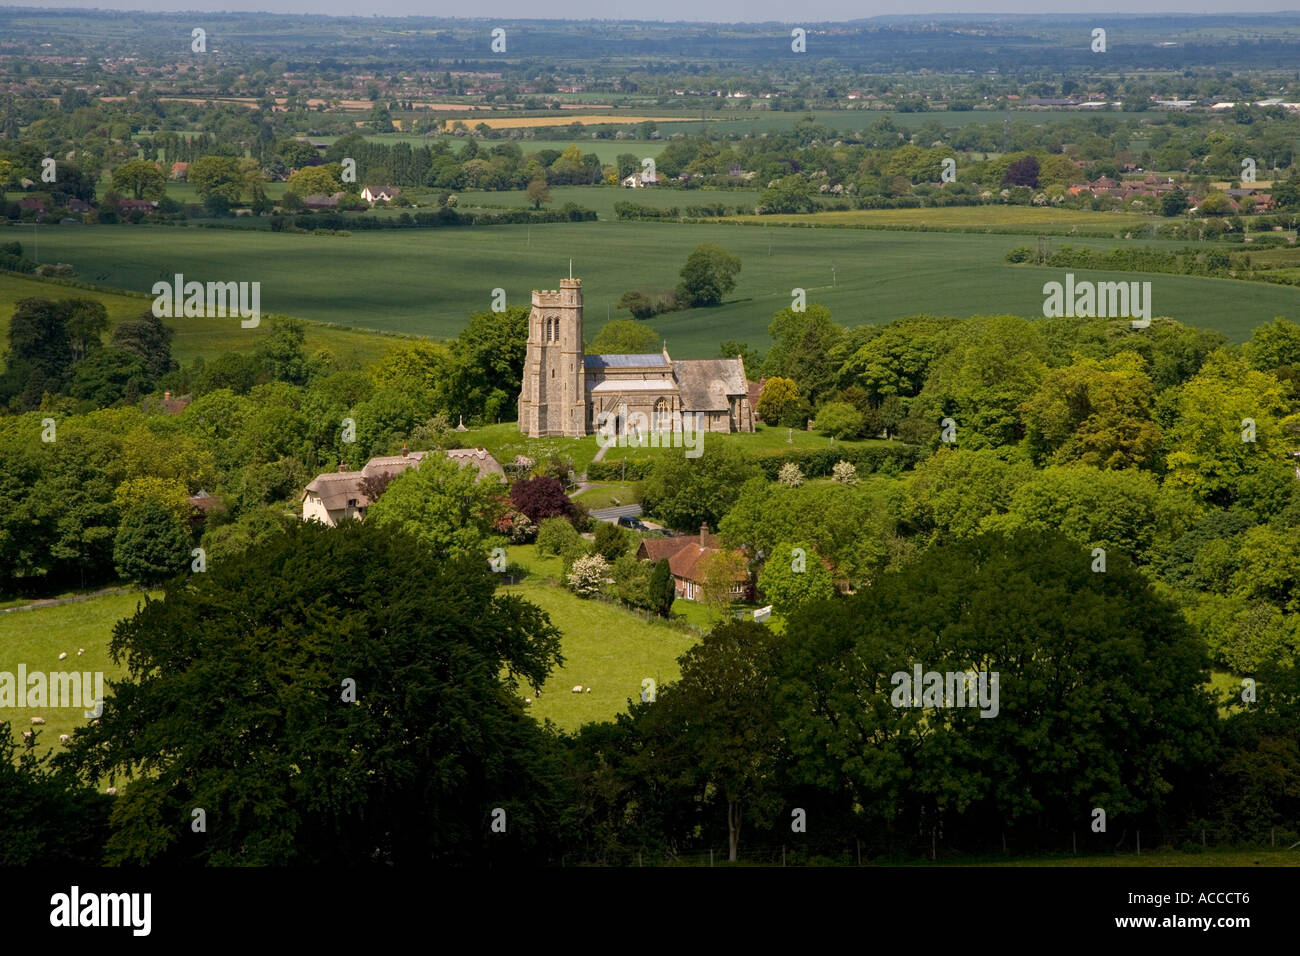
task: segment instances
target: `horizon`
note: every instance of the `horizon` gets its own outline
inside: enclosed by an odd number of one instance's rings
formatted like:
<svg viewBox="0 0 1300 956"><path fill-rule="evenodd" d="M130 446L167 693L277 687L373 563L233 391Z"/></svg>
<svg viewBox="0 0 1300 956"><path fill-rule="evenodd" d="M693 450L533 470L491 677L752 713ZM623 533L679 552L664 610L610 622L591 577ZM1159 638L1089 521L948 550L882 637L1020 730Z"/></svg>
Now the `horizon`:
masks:
<svg viewBox="0 0 1300 956"><path fill-rule="evenodd" d="M991 10L986 0L940 0L945 9L919 10L906 0L873 0L864 6L851 0L818 0L802 7L807 16L791 19L789 5L778 0L759 0L742 4L744 15L735 17L735 3L702 4L688 0L670 0L656 5L656 16L609 17L602 0L565 0L564 8L547 17L535 17L535 5L527 0L501 0L478 7L482 12L472 17L462 16L454 5L447 3L445 12L416 0L378 0L368 5L371 13L358 12L351 0L287 0L267 10L267 0L221 0L217 3L197 5L189 0L135 0L125 4L91 5L79 0L30 0L20 4L0 4L0 9L34 9L65 12L199 14L203 15L256 14L291 16L313 15L353 19L391 19L412 18L477 20L504 19L510 20L743 24L850 23L882 18L1081 17L1195 17L1300 14L1296 0L1257 0L1248 11L1227 5L1189 9L1188 0L1145 0L1121 10L1045 9L1033 0L1013 0ZM728 11L728 16L714 16L713 9Z"/></svg>

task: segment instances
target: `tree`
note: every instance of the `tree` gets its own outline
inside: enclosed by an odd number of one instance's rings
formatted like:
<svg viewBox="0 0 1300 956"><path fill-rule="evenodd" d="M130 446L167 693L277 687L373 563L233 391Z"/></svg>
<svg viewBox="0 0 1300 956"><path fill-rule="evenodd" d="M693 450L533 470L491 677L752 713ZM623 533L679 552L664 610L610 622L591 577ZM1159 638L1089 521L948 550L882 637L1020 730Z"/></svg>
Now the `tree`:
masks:
<svg viewBox="0 0 1300 956"><path fill-rule="evenodd" d="M112 172L113 189L131 193L134 199L159 201L165 198L167 179L155 163L143 160L133 160L116 167Z"/></svg>
<svg viewBox="0 0 1300 956"><path fill-rule="evenodd" d="M615 306L630 311L633 316L638 319L644 319L649 318L656 314L656 304L654 300L642 292L635 290L630 290L622 294Z"/></svg>
<svg viewBox="0 0 1300 956"><path fill-rule="evenodd" d="M942 826L945 840L987 841L1002 826L1066 831L1101 805L1112 819L1161 811L1174 784L1193 777L1213 755L1217 714L1204 684L1209 668L1202 643L1172 603L1156 594L1145 577L1126 561L1112 559L1105 574L1092 572L1087 551L1050 533L982 537L935 548L848 598L807 604L788 618L786 632L800 637L786 643L774 684L795 782L818 785L842 781L843 795L861 808L854 820L887 840L890 831L914 840L918 829ZM964 706L938 706L898 680L922 672L985 674L985 696ZM961 581L960 589L936 586L943 581Z"/></svg>
<svg viewBox="0 0 1300 956"><path fill-rule="evenodd" d="M342 185L326 166L310 166L297 170L289 179L289 188L300 196L322 195L331 196L338 192L342 191Z"/></svg>
<svg viewBox="0 0 1300 956"><path fill-rule="evenodd" d="M733 290L736 284L735 276L741 269L741 263L738 258L715 244L703 243L695 247L681 270L681 281L677 290L680 298L691 306L700 307L715 306L721 304L723 298Z"/></svg>
<svg viewBox="0 0 1300 956"><path fill-rule="evenodd" d="M814 424L818 431L840 439L850 439L859 437L864 429L864 419L861 413L845 402L830 402L820 407Z"/></svg>
<svg viewBox="0 0 1300 956"><path fill-rule="evenodd" d="M662 617L669 617L676 595L676 585L670 570L670 565L667 558L654 562L647 588L648 601L654 611Z"/></svg>
<svg viewBox="0 0 1300 956"><path fill-rule="evenodd" d="M1161 215L1165 217L1177 217L1185 213L1189 206L1188 196L1180 189L1174 189L1163 196L1161 200Z"/></svg>
<svg viewBox="0 0 1300 956"><path fill-rule="evenodd" d="M702 601L709 607L711 615L725 616L731 604L739 599L749 579L749 570L744 554L727 549L709 551L698 561L697 568Z"/></svg>
<svg viewBox="0 0 1300 956"><path fill-rule="evenodd" d="M1250 340L1243 346L1243 352L1251 367L1259 371L1277 372L1284 369L1300 374L1300 324L1278 316L1270 323L1256 326L1252 331Z"/></svg>
<svg viewBox="0 0 1300 956"><path fill-rule="evenodd" d="M557 517L571 518L574 514L574 505L565 493L564 486L559 480L547 475L516 480L510 487L510 500L514 507L536 524L540 524L547 519Z"/></svg>
<svg viewBox="0 0 1300 956"><path fill-rule="evenodd" d="M647 514L653 515L675 530L697 531L702 523L714 527L730 508L745 481L761 474L759 467L732 443L719 446L713 444L698 458L692 459L677 455L664 455L655 459L650 472L643 485L642 504Z"/></svg>
<svg viewBox="0 0 1300 956"><path fill-rule="evenodd" d="M767 330L774 343L766 355L764 369L769 376L788 378L798 383L800 394L810 402L818 403L836 387L840 362L835 359L836 348L845 337L845 330L833 322L830 311L822 305L812 304L803 311L786 308L775 314Z"/></svg>
<svg viewBox="0 0 1300 956"><path fill-rule="evenodd" d="M134 402L151 390L152 382L138 356L116 348L96 350L91 356L77 363L67 389L72 397L91 402L96 408L105 408L125 399Z"/></svg>
<svg viewBox="0 0 1300 956"><path fill-rule="evenodd" d="M368 523L332 528L296 521L293 527L233 559L169 587L163 601L150 601L115 629L110 652L129 667L101 716L68 750L84 778L127 777L132 781L118 797L106 856L110 863L242 865L465 865L487 861L541 864L564 839L565 793L553 737L525 713L518 685L541 686L561 659L559 633L540 609L517 597L496 594L498 580L480 554L447 560L404 533ZM205 807L210 827L201 836L178 824L197 806ZM492 809L506 812L507 832L489 832Z"/></svg>
<svg viewBox="0 0 1300 956"><path fill-rule="evenodd" d="M200 157L191 163L188 173L188 181L195 186L200 200L205 201L211 196L220 195L230 204L238 202L245 185L245 175L237 159L233 157L208 155Z"/></svg>
<svg viewBox="0 0 1300 956"><path fill-rule="evenodd" d="M93 352L102 347L101 335L108 327L108 317L107 310L101 302L88 299L73 299L67 306L66 328L74 360L81 361Z"/></svg>
<svg viewBox="0 0 1300 956"><path fill-rule="evenodd" d="M1011 163L1002 180L1002 185L1021 186L1032 188L1037 188L1039 184L1040 163L1035 156L1026 156Z"/></svg>
<svg viewBox="0 0 1300 956"><path fill-rule="evenodd" d="M601 554L591 554L576 558L565 577L570 588L580 597L588 597L600 592L605 583L610 571L608 563Z"/></svg>
<svg viewBox="0 0 1300 956"><path fill-rule="evenodd" d="M781 485L788 488L796 488L801 486L805 482L805 477L802 471L796 463L788 461L782 464L778 472L776 481Z"/></svg>
<svg viewBox="0 0 1300 956"><path fill-rule="evenodd" d="M551 196L548 184L544 174L540 174L531 180L525 190L525 198L532 203L535 210L540 210L542 204L551 202Z"/></svg>
<svg viewBox="0 0 1300 956"><path fill-rule="evenodd" d="M829 599L836 591L829 571L816 551L805 542L797 545L783 542L774 546L768 555L758 578L758 586L768 600L783 614L787 614L808 601Z"/></svg>
<svg viewBox="0 0 1300 956"><path fill-rule="evenodd" d="M1247 479L1272 471L1287 470L1286 455L1292 449L1280 424L1288 409L1284 389L1273 375L1251 369L1244 359L1221 350L1212 354L1196 376L1173 392L1167 401L1173 420L1166 433L1171 450L1167 456L1168 484L1187 489L1206 501L1225 507L1237 499Z"/></svg>
<svg viewBox="0 0 1300 956"><path fill-rule="evenodd" d="M274 379L296 385L305 384L307 377L306 357L303 347L305 336L305 325L301 320L290 318L280 318L273 321L268 334L259 340L255 353L259 363Z"/></svg>
<svg viewBox="0 0 1300 956"><path fill-rule="evenodd" d="M798 408L801 397L796 383L791 379L778 376L767 378L756 406L757 415L770 425L777 425L784 421L791 412Z"/></svg>
<svg viewBox="0 0 1300 956"><path fill-rule="evenodd" d="M502 501L504 489L498 481L478 480L478 469L461 465L441 455L431 455L399 474L390 484L381 498L368 508L365 523L411 535L437 555L446 558L472 554L486 563L488 541L494 523L504 509Z"/></svg>
<svg viewBox="0 0 1300 956"><path fill-rule="evenodd" d="M1064 464L1074 461L1100 468L1154 467L1162 439L1160 427L1152 420L1155 400L1154 387L1143 370L1141 358L1132 353L1123 353L1103 363L1091 360L1048 371L1035 394L1019 408L1025 424L1025 445L1038 463Z"/></svg>
<svg viewBox="0 0 1300 956"><path fill-rule="evenodd" d="M643 354L654 353L660 342L656 331L632 320L616 319L607 323L588 347L588 354Z"/></svg>
<svg viewBox="0 0 1300 956"><path fill-rule="evenodd" d="M603 556L611 565L625 554L629 548L630 542L627 534L614 523L603 521L597 523L594 539L593 549L595 553Z"/></svg>
<svg viewBox="0 0 1300 956"><path fill-rule="evenodd" d="M681 678L658 690L656 701L638 711L636 723L649 743L638 766L647 775L655 771L650 761L661 761L668 766L659 771L691 782L697 800L708 801L713 793L724 803L730 862L738 859L744 824L767 825L779 808L784 750L773 707L775 661L782 640L761 623L728 621L718 626L680 658Z"/></svg>
<svg viewBox="0 0 1300 956"><path fill-rule="evenodd" d="M512 306L500 313L482 312L471 315L468 325L461 331L452 348L452 381L450 385L449 411L469 419L476 418L490 424L500 418L512 421L517 412L517 399L520 391L528 338L529 308Z"/></svg>
<svg viewBox="0 0 1300 956"><path fill-rule="evenodd" d="M24 409L37 408L44 392L60 392L71 371L74 355L67 328L69 300L56 301L44 298L24 298L17 301L8 329L9 348L6 371L0 381L0 401L17 395Z"/></svg>
<svg viewBox="0 0 1300 956"><path fill-rule="evenodd" d="M114 328L110 337L111 346L134 356L140 360L150 381L154 382L177 367L171 355L170 344L175 331L166 325L150 311L144 311L137 319L123 321Z"/></svg>
<svg viewBox="0 0 1300 956"><path fill-rule="evenodd" d="M38 757L35 748L36 737L31 738L33 744L18 755L14 729L9 722L0 722L0 867L67 866L97 867L102 864L112 798L79 780L69 766Z"/></svg>
<svg viewBox="0 0 1300 956"><path fill-rule="evenodd" d="M155 586L184 570L190 559L190 545L189 536L174 513L162 502L152 499L143 499L125 513L114 543L114 560L119 573L124 577L138 581L145 586Z"/></svg>

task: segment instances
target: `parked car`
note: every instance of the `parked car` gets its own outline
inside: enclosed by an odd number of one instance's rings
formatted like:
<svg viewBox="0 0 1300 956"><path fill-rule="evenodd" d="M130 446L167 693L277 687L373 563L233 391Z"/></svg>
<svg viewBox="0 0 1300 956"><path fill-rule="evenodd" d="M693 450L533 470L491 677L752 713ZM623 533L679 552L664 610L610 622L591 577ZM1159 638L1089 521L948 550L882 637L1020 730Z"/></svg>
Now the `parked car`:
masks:
<svg viewBox="0 0 1300 956"><path fill-rule="evenodd" d="M639 518L632 516L623 516L618 519L617 523L619 526L638 531L647 531L650 529Z"/></svg>

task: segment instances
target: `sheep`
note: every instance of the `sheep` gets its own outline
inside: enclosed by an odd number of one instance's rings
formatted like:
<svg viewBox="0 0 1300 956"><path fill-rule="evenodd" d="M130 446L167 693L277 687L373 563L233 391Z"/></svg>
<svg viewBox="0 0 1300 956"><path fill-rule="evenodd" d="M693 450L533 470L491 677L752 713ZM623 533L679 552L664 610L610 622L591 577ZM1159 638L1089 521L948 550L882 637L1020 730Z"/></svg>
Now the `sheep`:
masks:
<svg viewBox="0 0 1300 956"><path fill-rule="evenodd" d="M34 739L34 731L28 730L27 731L23 731L22 735L24 742L31 743Z"/></svg>
<svg viewBox="0 0 1300 956"><path fill-rule="evenodd" d="M585 688L585 692L588 693L592 692L591 691L591 689L589 686Z"/></svg>
<svg viewBox="0 0 1300 956"><path fill-rule="evenodd" d="M44 725L47 721L42 717L36 716L31 718L31 723L34 725Z"/></svg>
<svg viewBox="0 0 1300 956"><path fill-rule="evenodd" d="M67 744L70 739L70 735L65 733L59 735L59 740L61 744Z"/></svg>
<svg viewBox="0 0 1300 956"><path fill-rule="evenodd" d="M572 693L582 693L583 689L582 685L575 685L572 689Z"/></svg>
<svg viewBox="0 0 1300 956"><path fill-rule="evenodd" d="M112 795L117 795L117 789L115 786L111 786L106 789L107 794Z"/></svg>
<svg viewBox="0 0 1300 956"><path fill-rule="evenodd" d="M525 704L531 704L532 702L532 698L525 698L524 701Z"/></svg>
<svg viewBox="0 0 1300 956"><path fill-rule="evenodd" d="M57 658L61 661L67 658L68 655L67 652L61 652Z"/></svg>
<svg viewBox="0 0 1300 956"><path fill-rule="evenodd" d="M80 648L77 653L79 657L80 656L85 653L85 649L84 648Z"/></svg>

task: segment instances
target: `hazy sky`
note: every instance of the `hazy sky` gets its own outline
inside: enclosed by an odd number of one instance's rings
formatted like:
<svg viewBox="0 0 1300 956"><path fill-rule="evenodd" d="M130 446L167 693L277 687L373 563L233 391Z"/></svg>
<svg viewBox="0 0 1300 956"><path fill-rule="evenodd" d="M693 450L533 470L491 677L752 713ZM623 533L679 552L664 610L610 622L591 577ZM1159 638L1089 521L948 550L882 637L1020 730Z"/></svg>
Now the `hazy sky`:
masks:
<svg viewBox="0 0 1300 956"><path fill-rule="evenodd" d="M21 0L3 5L72 8L165 11L257 11L346 15L480 17L524 18L749 21L775 21L793 23L855 19L884 14L975 13L1070 13L1102 15L1108 12L1137 13L1218 13L1273 12L1300 9L1300 0L1247 0L1243 4L1222 0L1102 0L1094 3L1078 0L806 0L655 0L622 4L608 0L478 0L472 4L447 0L106 0Z"/></svg>

